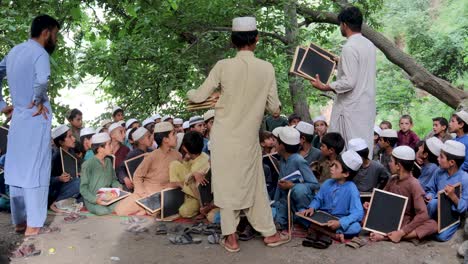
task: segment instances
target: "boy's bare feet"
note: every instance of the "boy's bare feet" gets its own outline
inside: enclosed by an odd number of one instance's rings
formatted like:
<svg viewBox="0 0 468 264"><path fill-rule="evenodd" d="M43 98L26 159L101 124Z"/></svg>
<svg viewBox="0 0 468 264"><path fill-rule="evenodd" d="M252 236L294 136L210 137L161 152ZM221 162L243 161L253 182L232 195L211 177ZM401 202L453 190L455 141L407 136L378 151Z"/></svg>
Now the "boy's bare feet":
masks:
<svg viewBox="0 0 468 264"><path fill-rule="evenodd" d="M387 240L389 239L387 237L380 234L379 234L372 232L371 234L370 232L369 238L371 241L376 242Z"/></svg>

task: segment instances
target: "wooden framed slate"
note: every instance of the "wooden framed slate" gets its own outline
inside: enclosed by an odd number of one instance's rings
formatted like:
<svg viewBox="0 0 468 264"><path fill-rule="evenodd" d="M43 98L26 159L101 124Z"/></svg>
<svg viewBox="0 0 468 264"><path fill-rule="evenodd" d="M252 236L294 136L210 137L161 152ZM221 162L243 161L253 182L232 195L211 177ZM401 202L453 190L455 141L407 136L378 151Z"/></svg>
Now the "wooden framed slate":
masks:
<svg viewBox="0 0 468 264"><path fill-rule="evenodd" d="M338 56L327 50L321 47L314 43L311 43L309 46L309 48L311 48L317 51L328 58L333 61L335 61L335 57L336 59Z"/></svg>
<svg viewBox="0 0 468 264"><path fill-rule="evenodd" d="M62 148L60 148L61 163L62 167L62 171L67 173L70 174L71 178L73 179L78 177L78 171L79 173L78 166L78 160L70 153L66 151Z"/></svg>
<svg viewBox="0 0 468 264"><path fill-rule="evenodd" d="M440 233L457 224L460 223L460 214L452 210L453 203L451 199L445 194L444 190L438 191L438 232ZM460 183L454 184L456 196L460 197L461 195L462 187Z"/></svg>
<svg viewBox="0 0 468 264"><path fill-rule="evenodd" d="M146 155L148 155L148 153L144 153L142 154L137 156L130 159L124 161L125 169L126 167L127 174L132 182L133 180L133 175L136 170L143 160Z"/></svg>
<svg viewBox="0 0 468 264"><path fill-rule="evenodd" d="M299 67L306 51L307 47L305 47L297 46L295 52L293 59L293 61L291 65L290 72L291 73L296 75L310 80L311 79L307 76L299 72Z"/></svg>
<svg viewBox="0 0 468 264"><path fill-rule="evenodd" d="M153 214L161 210L161 192L157 192L148 196L137 200L136 203L141 206L146 210L152 214Z"/></svg>
<svg viewBox="0 0 468 264"><path fill-rule="evenodd" d="M335 61L331 60L314 49L307 48L301 62L298 68L298 72L304 75L307 79L314 80L317 73L318 74L321 82L328 84L332 77L336 65Z"/></svg>
<svg viewBox="0 0 468 264"><path fill-rule="evenodd" d="M339 220L339 218L332 215L328 213L318 210L317 212L316 210L312 216L305 216L299 213L299 212L295 214L298 216L320 226L327 226L328 221L333 220Z"/></svg>
<svg viewBox="0 0 468 264"><path fill-rule="evenodd" d="M184 202L185 198L185 193L179 188L167 188L169 189L165 189L162 191L161 200L161 219L164 219L173 216L178 215L178 213L179 209Z"/></svg>
<svg viewBox="0 0 468 264"><path fill-rule="evenodd" d="M5 127L1 126L0 127L0 154L2 155L6 153L7 151L7 147L8 135L9 129Z"/></svg>
<svg viewBox="0 0 468 264"><path fill-rule="evenodd" d="M402 227L401 226L408 201L407 197L389 192L374 188L372 194L367 216L363 225L363 229L386 236L390 232L398 230Z"/></svg>
<svg viewBox="0 0 468 264"><path fill-rule="evenodd" d="M214 199L211 186L211 170L210 170L206 173L205 178L208 182L208 184L204 186L200 184L197 188L199 197L200 205L202 207L203 207L210 204L213 200Z"/></svg>

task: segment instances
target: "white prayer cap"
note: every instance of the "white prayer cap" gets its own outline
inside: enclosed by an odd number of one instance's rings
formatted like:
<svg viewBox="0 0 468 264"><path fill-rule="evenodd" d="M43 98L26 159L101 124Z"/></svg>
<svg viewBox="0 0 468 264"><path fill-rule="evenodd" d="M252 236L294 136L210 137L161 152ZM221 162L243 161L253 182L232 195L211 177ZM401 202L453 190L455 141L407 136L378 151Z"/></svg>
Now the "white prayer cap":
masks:
<svg viewBox="0 0 468 264"><path fill-rule="evenodd" d="M126 129L129 129L131 126L132 125L137 122L138 122L138 120L134 118L130 118L132 119L127 120L125 124Z"/></svg>
<svg viewBox="0 0 468 264"><path fill-rule="evenodd" d="M159 119L162 117L158 114L156 114L150 117L154 120Z"/></svg>
<svg viewBox="0 0 468 264"><path fill-rule="evenodd" d="M96 131L96 133L101 133L104 128L102 125L101 127L99 127Z"/></svg>
<svg viewBox="0 0 468 264"><path fill-rule="evenodd" d="M172 119L173 117L169 115L164 116L161 120L162 121L164 121L162 122L169 120L167 119Z"/></svg>
<svg viewBox="0 0 468 264"><path fill-rule="evenodd" d="M383 129L380 135L380 137L389 138L398 138L397 131L392 129Z"/></svg>
<svg viewBox="0 0 468 264"><path fill-rule="evenodd" d="M125 121L121 120L122 121L117 121L116 123L123 127L125 127Z"/></svg>
<svg viewBox="0 0 468 264"><path fill-rule="evenodd" d="M142 122L142 126L144 127L148 125L148 124L155 123L154 119L152 118L148 118L146 119Z"/></svg>
<svg viewBox="0 0 468 264"><path fill-rule="evenodd" d="M428 148L435 156L439 156L441 151L442 147L444 144L439 138L435 137L431 137L426 140L425 143Z"/></svg>
<svg viewBox="0 0 468 264"><path fill-rule="evenodd" d="M298 131L305 134L312 135L314 134L314 129L313 125L310 124L303 121L300 121L295 127Z"/></svg>
<svg viewBox="0 0 468 264"><path fill-rule="evenodd" d="M174 118L173 120L173 124L176 125L182 125L183 123L183 119L179 118Z"/></svg>
<svg viewBox="0 0 468 264"><path fill-rule="evenodd" d="M353 150L347 150L341 154L341 157L346 166L350 169L354 171L358 171L361 166L363 162L361 157Z"/></svg>
<svg viewBox="0 0 468 264"><path fill-rule="evenodd" d="M199 116L194 116L190 118L189 121L189 126L191 126L199 123L203 123L204 121L203 117Z"/></svg>
<svg viewBox="0 0 468 264"><path fill-rule="evenodd" d="M210 119L215 117L215 110L213 109L212 109L208 110L208 111L204 113L203 117L205 122L209 120Z"/></svg>
<svg viewBox="0 0 468 264"><path fill-rule="evenodd" d="M233 19L232 26L232 31L235 32L243 32L254 31L257 29L256 25L256 21L255 17L237 17Z"/></svg>
<svg viewBox="0 0 468 264"><path fill-rule="evenodd" d="M364 150L364 149L368 148L368 146L365 140L361 138L355 138L348 141L348 148L349 150L358 151Z"/></svg>
<svg viewBox="0 0 468 264"><path fill-rule="evenodd" d="M122 126L121 124L122 124L120 120L119 122L112 123L109 127L108 130L109 135L111 133L112 133L113 130Z"/></svg>
<svg viewBox="0 0 468 264"><path fill-rule="evenodd" d="M112 115L116 114L114 113L117 112L118 110L122 110L123 112L123 109L119 106L115 106L112 111Z"/></svg>
<svg viewBox="0 0 468 264"><path fill-rule="evenodd" d="M467 123L468 125L468 113L466 111L462 110L453 114L457 115L460 119L462 119L466 125Z"/></svg>
<svg viewBox="0 0 468 264"><path fill-rule="evenodd" d="M132 134L132 138L134 141L138 141L140 139L148 132L149 132L146 128L142 127L138 127L140 128L137 128L135 132Z"/></svg>
<svg viewBox="0 0 468 264"><path fill-rule="evenodd" d="M93 135L91 139L92 144L101 144L111 140L111 139L108 133L100 133Z"/></svg>
<svg viewBox="0 0 468 264"><path fill-rule="evenodd" d="M313 119L313 124L315 124L315 122L322 121L326 123L327 124L325 116L321 115L316 117Z"/></svg>
<svg viewBox="0 0 468 264"><path fill-rule="evenodd" d="M380 136L381 136L382 130L379 126L375 125L374 126L374 132Z"/></svg>
<svg viewBox="0 0 468 264"><path fill-rule="evenodd" d="M154 129L154 133L159 133L171 131L174 129L172 124L168 122L161 122L156 124Z"/></svg>
<svg viewBox="0 0 468 264"><path fill-rule="evenodd" d="M52 130L51 135L53 139L55 139L60 136L67 132L67 131L71 129L66 125L61 125L57 127Z"/></svg>
<svg viewBox="0 0 468 264"><path fill-rule="evenodd" d="M285 127L275 127L277 128L273 129L272 133L275 137L279 137L279 135L280 131Z"/></svg>
<svg viewBox="0 0 468 264"><path fill-rule="evenodd" d="M447 153L456 156L461 157L465 157L465 153L466 149L464 144L460 142L453 140L447 140L442 147L441 151L442 150Z"/></svg>
<svg viewBox="0 0 468 264"><path fill-rule="evenodd" d="M286 144L291 145L296 145L300 143L300 134L298 130L294 128L290 127L283 127L279 132L279 136L280 140Z"/></svg>
<svg viewBox="0 0 468 264"><path fill-rule="evenodd" d="M82 128L80 132L80 137L86 136L88 135L92 135L96 133L96 131L92 128Z"/></svg>
<svg viewBox="0 0 468 264"><path fill-rule="evenodd" d="M175 150L179 151L181 147L184 135L184 133L178 133L176 134L177 140L177 144Z"/></svg>
<svg viewBox="0 0 468 264"><path fill-rule="evenodd" d="M111 121L113 120L105 119L101 121L100 125L103 127L113 122Z"/></svg>
<svg viewBox="0 0 468 264"><path fill-rule="evenodd" d="M183 122L182 128L184 129L188 129L190 127L189 122L190 121L187 121Z"/></svg>
<svg viewBox="0 0 468 264"><path fill-rule="evenodd" d="M402 159L400 160L414 161L416 157L415 156L415 152L411 147L407 146L399 146L394 149L393 148L392 154L395 158Z"/></svg>

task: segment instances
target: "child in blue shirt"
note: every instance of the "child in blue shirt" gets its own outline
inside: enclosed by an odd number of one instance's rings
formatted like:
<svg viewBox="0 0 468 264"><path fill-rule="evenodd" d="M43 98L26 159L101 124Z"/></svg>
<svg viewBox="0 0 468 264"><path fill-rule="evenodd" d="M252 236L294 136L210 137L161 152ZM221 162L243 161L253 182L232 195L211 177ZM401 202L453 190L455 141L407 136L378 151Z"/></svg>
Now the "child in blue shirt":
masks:
<svg viewBox="0 0 468 264"><path fill-rule="evenodd" d="M424 141L420 141L417 145L416 161L421 167L421 173L418 180L424 192L428 192L429 189L428 186L432 178L433 173L438 169L439 164L437 160L441 149L443 145L442 141L436 137L431 137Z"/></svg>
<svg viewBox="0 0 468 264"><path fill-rule="evenodd" d="M356 236L361 232L361 227L360 223L364 215L364 211L361 203L359 191L353 181L353 178L357 173L362 164L362 158L354 150L348 150L342 154L332 163L331 170L331 179L326 180L322 185L319 191L310 204L307 209L300 213L305 216L312 216L316 210L320 210L339 218L339 220L333 220L329 221L327 227L321 227L313 223L306 221L301 221L310 226L311 231L315 231L319 233L330 237L341 242L346 238Z"/></svg>

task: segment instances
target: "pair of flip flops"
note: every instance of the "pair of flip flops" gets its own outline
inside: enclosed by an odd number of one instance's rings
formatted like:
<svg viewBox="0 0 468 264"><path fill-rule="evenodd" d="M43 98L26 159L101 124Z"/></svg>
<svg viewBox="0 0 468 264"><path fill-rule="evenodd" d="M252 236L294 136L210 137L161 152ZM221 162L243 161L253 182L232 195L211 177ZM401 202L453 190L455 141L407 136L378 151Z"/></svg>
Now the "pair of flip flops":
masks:
<svg viewBox="0 0 468 264"><path fill-rule="evenodd" d="M329 247L332 243L332 238L323 234L318 234L314 232L308 235L304 241L303 239L302 245L305 247L312 247L318 249L325 249Z"/></svg>
<svg viewBox="0 0 468 264"><path fill-rule="evenodd" d="M35 245L33 244L23 244L11 254L11 258L24 258L28 257L37 256L41 254L41 250L36 250Z"/></svg>
<svg viewBox="0 0 468 264"><path fill-rule="evenodd" d="M201 239L195 238L192 237L190 233L183 232L182 234L171 237L169 237L169 240L172 244L177 245L200 244L202 242Z"/></svg>
<svg viewBox="0 0 468 264"><path fill-rule="evenodd" d="M80 215L79 213L71 213L64 217L65 224L66 223L75 223L83 219L84 219L88 218L84 215Z"/></svg>
<svg viewBox="0 0 468 264"><path fill-rule="evenodd" d="M148 232L148 228L145 227L140 225L141 224L130 224L126 229L126 231L131 233L138 234Z"/></svg>
<svg viewBox="0 0 468 264"><path fill-rule="evenodd" d="M367 241L358 237L354 237L351 241L347 242L345 245L352 248L357 249L367 244Z"/></svg>

